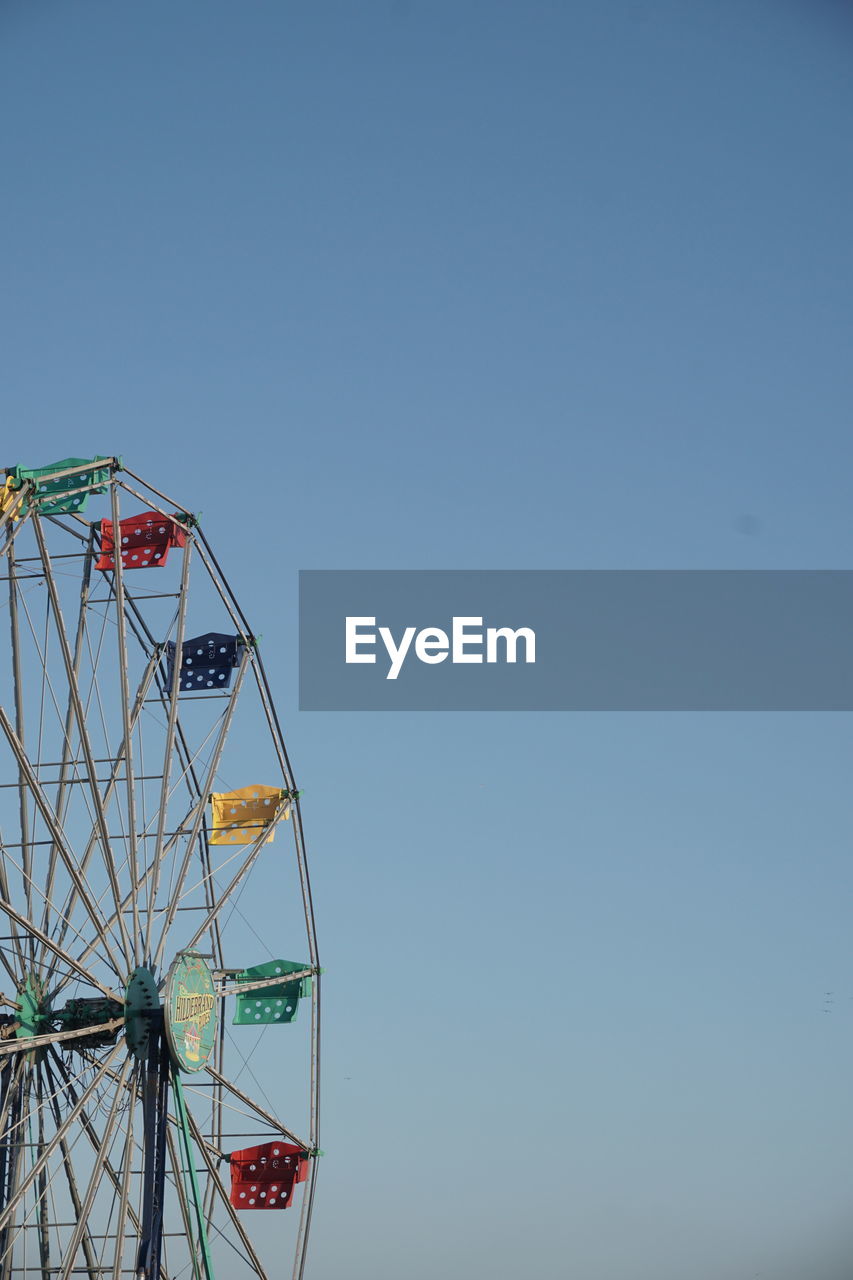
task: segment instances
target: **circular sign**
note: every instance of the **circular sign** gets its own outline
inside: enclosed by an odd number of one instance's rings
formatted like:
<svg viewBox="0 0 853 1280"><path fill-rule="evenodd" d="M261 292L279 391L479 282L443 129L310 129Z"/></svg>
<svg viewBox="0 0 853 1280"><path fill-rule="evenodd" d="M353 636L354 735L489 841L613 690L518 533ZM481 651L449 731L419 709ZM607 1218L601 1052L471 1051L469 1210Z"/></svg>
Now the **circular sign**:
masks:
<svg viewBox="0 0 853 1280"><path fill-rule="evenodd" d="M164 994L165 1029L173 1060L178 1067L187 1072L195 1072L204 1067L214 1047L218 1022L218 999L211 970L203 957L193 952L179 953L173 962L167 977Z"/></svg>

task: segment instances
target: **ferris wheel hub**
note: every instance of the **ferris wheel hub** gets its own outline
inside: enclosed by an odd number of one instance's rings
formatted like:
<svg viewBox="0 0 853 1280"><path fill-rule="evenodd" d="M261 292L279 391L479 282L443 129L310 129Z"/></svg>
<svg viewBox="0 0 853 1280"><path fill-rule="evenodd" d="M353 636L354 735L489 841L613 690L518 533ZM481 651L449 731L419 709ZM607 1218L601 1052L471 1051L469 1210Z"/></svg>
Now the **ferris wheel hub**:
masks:
<svg viewBox="0 0 853 1280"><path fill-rule="evenodd" d="M157 983L152 971L148 967L140 966L132 970L125 988L125 1038L130 1052L140 1060L145 1060L149 1053L149 1033L155 1016L161 1009L160 997Z"/></svg>

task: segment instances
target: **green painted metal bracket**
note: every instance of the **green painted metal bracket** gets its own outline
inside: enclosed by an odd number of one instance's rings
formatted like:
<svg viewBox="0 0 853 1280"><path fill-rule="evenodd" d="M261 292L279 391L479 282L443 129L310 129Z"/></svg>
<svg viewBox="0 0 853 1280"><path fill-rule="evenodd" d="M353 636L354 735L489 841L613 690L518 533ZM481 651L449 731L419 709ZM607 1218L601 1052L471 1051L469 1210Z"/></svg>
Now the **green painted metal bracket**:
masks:
<svg viewBox="0 0 853 1280"><path fill-rule="evenodd" d="M209 1243L204 1219L202 1201L191 1145L191 1134L182 1084L179 1071L172 1065L171 1076L178 1118L182 1152L186 1166L184 1173L185 1182L189 1177L192 1201L195 1210L198 1239L204 1271L202 1275L198 1268L196 1249L193 1247L193 1267L196 1280L214 1280L214 1276Z"/></svg>

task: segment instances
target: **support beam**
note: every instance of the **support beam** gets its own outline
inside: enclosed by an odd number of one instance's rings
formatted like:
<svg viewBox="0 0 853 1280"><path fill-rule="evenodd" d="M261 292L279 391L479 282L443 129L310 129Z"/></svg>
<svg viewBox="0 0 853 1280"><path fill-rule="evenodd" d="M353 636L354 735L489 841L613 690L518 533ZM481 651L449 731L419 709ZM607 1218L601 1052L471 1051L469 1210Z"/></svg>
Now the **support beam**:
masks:
<svg viewBox="0 0 853 1280"><path fill-rule="evenodd" d="M192 950L229 902L234 890L253 865L265 844L276 827L285 817L291 803L289 799L279 803L271 821L252 845L246 858L228 885L221 893L218 902L209 912L190 940L183 949Z"/></svg>
<svg viewBox="0 0 853 1280"><path fill-rule="evenodd" d="M80 977L112 999L123 1004L123 997L101 982L86 968L55 943L29 920L15 909L8 900L0 898L0 911L4 912L11 920L22 926L24 930L31 933L47 949Z"/></svg>
<svg viewBox="0 0 853 1280"><path fill-rule="evenodd" d="M54 807L60 825L64 818L70 769L72 764L71 737L74 715L73 701L69 693L65 719L62 747L62 757L59 763L59 775ZM74 645L73 666L75 678L79 679L80 664L82 655L93 558L93 537L91 531L84 559L77 626ZM50 920L50 898L52 894L57 857L57 850L51 846L46 879L45 900L42 927L45 932L49 932Z"/></svg>
<svg viewBox="0 0 853 1280"><path fill-rule="evenodd" d="M226 1089L248 1107L275 1131L280 1133L308 1154L312 1154L312 1148L305 1142L284 1126L278 1118L258 1105L254 1100L244 1093L231 1081L208 1063L205 1067L206 1073L215 1081Z"/></svg>
<svg viewBox="0 0 853 1280"><path fill-rule="evenodd" d="M113 1098L104 1126L100 1141L100 1145L81 1208L81 1214L69 1243L64 1253L62 1270L58 1280L68 1280L75 1268L76 1256L86 1229L89 1215L91 1213L96 1195L104 1174L104 1166L109 1157L114 1132L120 1114L122 1098L121 1092L117 1090ZM133 1058L128 1058L121 1067L122 1084L126 1081L131 1069Z"/></svg>
<svg viewBox="0 0 853 1280"><path fill-rule="evenodd" d="M193 1205L195 1213L197 1238L196 1242L201 1255L204 1273L204 1280L214 1280L212 1263L201 1197L190 1139L190 1132L188 1114L179 1072L173 1066L172 1073L172 1080L178 1118L179 1122L178 1129L192 1191Z"/></svg>
<svg viewBox="0 0 853 1280"><path fill-rule="evenodd" d="M134 783L130 701L125 610L125 595L121 549L120 517L117 485L113 481L110 486L112 523L115 542L114 568L114 583L116 603L116 624L120 681L120 699L122 716L128 834L128 860L131 884L135 884L138 873L138 864L135 787ZM133 957L135 966L140 963L142 945L137 895L133 895L132 903L133 939Z"/></svg>
<svg viewBox="0 0 853 1280"><path fill-rule="evenodd" d="M96 902L81 876L75 857L67 845L63 831L19 739L4 710L0 706L0 725L10 744L38 808L49 830L66 870L90 916L91 926L96 929L105 929L105 921ZM128 971L132 966L123 967L114 954L106 936L102 936L100 941L117 975ZM30 931L38 934L33 924Z"/></svg>
<svg viewBox="0 0 853 1280"><path fill-rule="evenodd" d="M82 702L50 560L39 518L34 515L33 523L40 554L45 572L45 579L53 611L54 620L62 654L83 755L89 780L105 868L116 906L121 901L103 800L97 784L97 774ZM118 920L121 947L125 961L124 972L132 968L132 954L123 915ZM124 970L120 967L115 970L119 974ZM93 922L98 918L97 913L93 918Z"/></svg>
<svg viewBox="0 0 853 1280"><path fill-rule="evenodd" d="M143 1204L139 1246L137 1257L137 1272L147 1280L160 1280L163 1228L165 1181L166 1130L168 1119L169 1055L161 1015L159 1027L152 1026L149 1036L150 1052L142 1087L144 1138Z"/></svg>
<svg viewBox="0 0 853 1280"><path fill-rule="evenodd" d="M248 653L245 648L230 697L202 787L202 795L175 884L171 886L171 898L154 958L155 968L161 964L167 937L180 903L180 898L193 854L195 843L201 831L206 805L206 799L212 787L219 765L248 662ZM178 657L176 648L173 678L173 690L179 679Z"/></svg>
<svg viewBox="0 0 853 1280"><path fill-rule="evenodd" d="M62 1126L46 1145L44 1150L22 1179L17 1189L18 1194L13 1202L0 1211L0 1230L6 1227L11 1220L15 1204L24 1197L37 1178L61 1140L76 1121L89 1099L101 1085L109 1068L119 1052L119 1046L115 1046L101 1063L87 1087L79 1097L76 1103L65 1115Z"/></svg>
<svg viewBox="0 0 853 1280"><path fill-rule="evenodd" d="M159 654L155 650L150 657L138 689L131 718L130 729L132 734L143 708L145 697L159 659ZM123 741L112 765L110 776L104 794L104 805L109 804L114 789L117 784L118 774L123 762L126 743ZM93 832L90 836L80 862L80 872L85 875L93 852L97 842L97 833ZM72 889L65 908L65 918L69 920L77 900L77 889ZM97 947L97 940L93 940L78 957L78 961L82 963ZM64 922L58 940L63 943L67 930L67 926ZM106 921L107 929L111 928L115 918L113 915ZM131 899L129 894L122 904L122 911ZM48 977L52 974L54 966L48 972Z"/></svg>
<svg viewBox="0 0 853 1280"><path fill-rule="evenodd" d="M160 864L165 834L171 772L177 721L180 684L178 674L182 659L191 554L193 543L188 534L183 550L181 589L174 651L175 673L173 680L169 707L163 769L162 773L163 779L154 854L152 861L153 874L148 893L148 908L145 931L144 954L146 958L151 955L152 932L160 875Z"/></svg>
<svg viewBox="0 0 853 1280"><path fill-rule="evenodd" d="M201 1154L217 1193L225 1208L235 1233L242 1243L250 1263L261 1280L270 1280L230 1200L230 1195L224 1184L197 1123L189 1111L187 1117L192 1135Z"/></svg>
<svg viewBox="0 0 853 1280"><path fill-rule="evenodd" d="M20 1052L26 1053L33 1049L45 1046L115 1031L124 1024L124 1017L118 1017L102 1023L87 1027L17 1039L0 1043L0 1057Z"/></svg>

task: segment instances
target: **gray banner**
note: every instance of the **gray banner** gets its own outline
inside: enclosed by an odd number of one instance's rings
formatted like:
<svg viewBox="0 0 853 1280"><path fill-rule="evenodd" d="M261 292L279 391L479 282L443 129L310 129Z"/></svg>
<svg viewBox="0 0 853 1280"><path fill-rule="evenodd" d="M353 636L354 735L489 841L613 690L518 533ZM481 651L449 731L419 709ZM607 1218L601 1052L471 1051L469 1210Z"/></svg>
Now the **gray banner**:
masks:
<svg viewBox="0 0 853 1280"><path fill-rule="evenodd" d="M437 571L319 571L300 572L300 709L307 710L853 710L853 571Z"/></svg>

